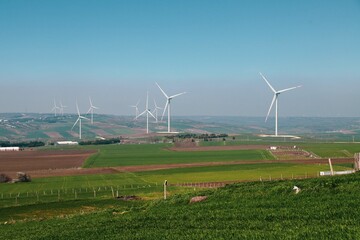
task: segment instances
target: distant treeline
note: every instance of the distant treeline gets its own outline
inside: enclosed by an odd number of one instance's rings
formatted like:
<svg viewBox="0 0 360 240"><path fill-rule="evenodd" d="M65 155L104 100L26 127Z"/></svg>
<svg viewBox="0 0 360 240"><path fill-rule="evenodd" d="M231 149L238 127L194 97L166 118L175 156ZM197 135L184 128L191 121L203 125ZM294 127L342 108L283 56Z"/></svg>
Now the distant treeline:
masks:
<svg viewBox="0 0 360 240"><path fill-rule="evenodd" d="M45 146L45 143L41 141L37 141L23 142L16 142L4 141L0 141L0 147L14 147L14 146L22 148L29 147L38 147Z"/></svg>
<svg viewBox="0 0 360 240"><path fill-rule="evenodd" d="M103 139L99 139L92 141L85 141L79 142L79 145L98 145L113 144L120 143L120 139L118 138L114 138L110 139L106 139L102 140Z"/></svg>
<svg viewBox="0 0 360 240"><path fill-rule="evenodd" d="M179 134L175 137L183 139L190 138L201 139L218 138L224 138L228 137L228 134L213 134L215 133L209 134L197 134L185 133L181 133L183 134Z"/></svg>

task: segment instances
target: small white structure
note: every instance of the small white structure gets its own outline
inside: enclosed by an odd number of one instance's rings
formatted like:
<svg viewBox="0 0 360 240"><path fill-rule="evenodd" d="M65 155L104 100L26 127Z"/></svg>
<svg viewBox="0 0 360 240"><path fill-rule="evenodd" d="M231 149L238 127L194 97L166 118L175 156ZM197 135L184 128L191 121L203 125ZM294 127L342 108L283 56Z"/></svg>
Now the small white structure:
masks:
<svg viewBox="0 0 360 240"><path fill-rule="evenodd" d="M295 186L294 185L293 190L295 190L295 194L298 194L301 190L299 187Z"/></svg>
<svg viewBox="0 0 360 240"><path fill-rule="evenodd" d="M279 148L275 146L270 146L270 150L277 150Z"/></svg>
<svg viewBox="0 0 360 240"><path fill-rule="evenodd" d="M78 142L70 141L60 141L56 142L56 145L78 145Z"/></svg>
<svg viewBox="0 0 360 240"><path fill-rule="evenodd" d="M344 171L332 171L334 172L328 171L320 171L320 176L325 176L340 175L345 175L355 173L355 170L346 170Z"/></svg>
<svg viewBox="0 0 360 240"><path fill-rule="evenodd" d="M21 149L18 147L0 147L0 151L18 151Z"/></svg>

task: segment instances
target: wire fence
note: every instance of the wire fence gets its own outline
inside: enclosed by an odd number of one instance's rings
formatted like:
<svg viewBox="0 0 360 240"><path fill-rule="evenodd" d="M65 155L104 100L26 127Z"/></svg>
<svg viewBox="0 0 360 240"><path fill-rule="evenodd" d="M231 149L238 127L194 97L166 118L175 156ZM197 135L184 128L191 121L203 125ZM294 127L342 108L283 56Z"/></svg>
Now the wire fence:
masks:
<svg viewBox="0 0 360 240"><path fill-rule="evenodd" d="M156 184L129 184L131 185L115 186L106 186L73 188L51 189L44 190L38 191L16 192L8 192L4 193L0 192L0 207L6 207L39 203L57 202L64 201L82 199L97 199L116 198L116 197L132 195L141 192L148 192L161 191L162 188Z"/></svg>

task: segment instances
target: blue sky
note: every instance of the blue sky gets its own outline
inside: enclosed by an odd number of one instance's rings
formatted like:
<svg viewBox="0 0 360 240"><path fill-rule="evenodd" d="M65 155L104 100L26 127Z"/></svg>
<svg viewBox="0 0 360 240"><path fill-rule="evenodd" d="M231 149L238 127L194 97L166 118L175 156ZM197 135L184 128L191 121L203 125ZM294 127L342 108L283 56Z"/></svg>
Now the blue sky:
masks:
<svg viewBox="0 0 360 240"><path fill-rule="evenodd" d="M302 84L303 87L280 97L280 116L360 116L358 88L360 89L360 0L336 1L239 1L139 1L94 1L0 0L0 112L16 112L20 111L49 112L54 97L69 106L68 112L75 112L74 103L77 97L82 109L87 108L87 99L90 94L101 108L101 113L131 114L133 110L127 106L133 104L141 97L143 105L147 89L160 105L166 102L153 82L157 81L170 94L185 91L189 93L174 100L174 115L222 115L265 116L271 100L271 92L259 75L259 71L263 72L277 89Z"/></svg>

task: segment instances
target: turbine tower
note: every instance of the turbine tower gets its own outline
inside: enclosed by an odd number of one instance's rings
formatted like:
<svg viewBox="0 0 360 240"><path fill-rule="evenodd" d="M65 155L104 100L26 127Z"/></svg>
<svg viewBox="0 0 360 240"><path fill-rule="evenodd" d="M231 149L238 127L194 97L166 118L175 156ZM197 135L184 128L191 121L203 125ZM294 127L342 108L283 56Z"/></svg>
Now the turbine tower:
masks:
<svg viewBox="0 0 360 240"><path fill-rule="evenodd" d="M91 124L93 124L93 117L94 109L99 109L99 108L93 105L92 102L91 97L89 97L90 107L86 114L92 113L91 114Z"/></svg>
<svg viewBox="0 0 360 240"><path fill-rule="evenodd" d="M265 122L267 121L269 115L275 101L275 136L278 136L278 97L281 93L295 89L300 87L302 86L298 86L285 89L277 91L276 91L264 76L262 73L260 73L261 77L262 77L273 92L274 94L271 104L266 117Z"/></svg>
<svg viewBox="0 0 360 240"><path fill-rule="evenodd" d="M61 110L60 109L56 104L56 101L54 97L54 105L51 111L52 113L53 111L56 118L57 115L57 110Z"/></svg>
<svg viewBox="0 0 360 240"><path fill-rule="evenodd" d="M187 92L184 92L170 96L167 95L158 84L157 82L156 84L167 99L166 102L162 116L161 120L163 120L163 119L166 109L168 109L168 133L170 133L171 123L171 108L170 104L172 99L178 96L185 94Z"/></svg>
<svg viewBox="0 0 360 240"><path fill-rule="evenodd" d="M135 118L133 119L137 119L139 114L139 111L138 106L140 102L140 99L139 99L136 105L131 105L130 107L136 108L135 109Z"/></svg>
<svg viewBox="0 0 360 240"><path fill-rule="evenodd" d="M86 119L89 120L89 119L80 115L79 106L78 108L78 104L76 101L76 105L78 116L78 117L76 121L71 129L72 131L73 129L79 121L79 139L82 139L82 119Z"/></svg>
<svg viewBox="0 0 360 240"><path fill-rule="evenodd" d="M156 119L154 115L153 115L148 107L148 93L147 91L146 105L146 109L140 114L136 117L136 119L146 113L147 123L147 135L149 132L149 114L154 118Z"/></svg>
<svg viewBox="0 0 360 240"><path fill-rule="evenodd" d="M153 111L153 112L155 115L156 123L158 123L158 110L163 109L160 107L158 107L156 102L154 98L154 107L155 107Z"/></svg>

